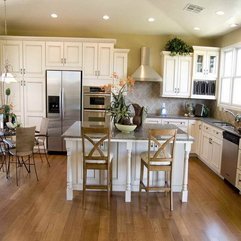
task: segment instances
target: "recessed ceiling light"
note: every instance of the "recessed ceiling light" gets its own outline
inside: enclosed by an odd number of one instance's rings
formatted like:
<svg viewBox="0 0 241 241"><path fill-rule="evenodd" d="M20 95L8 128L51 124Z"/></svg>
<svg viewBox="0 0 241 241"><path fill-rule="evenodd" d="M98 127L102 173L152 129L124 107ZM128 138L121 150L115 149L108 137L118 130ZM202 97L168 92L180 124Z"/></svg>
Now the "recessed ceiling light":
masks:
<svg viewBox="0 0 241 241"><path fill-rule="evenodd" d="M201 29L199 27L195 27L193 28L195 31L199 31Z"/></svg>
<svg viewBox="0 0 241 241"><path fill-rule="evenodd" d="M111 18L107 15L104 15L103 18L105 20L109 20Z"/></svg>
<svg viewBox="0 0 241 241"><path fill-rule="evenodd" d="M57 18L59 16L55 13L52 13L51 16L53 18Z"/></svg>
<svg viewBox="0 0 241 241"><path fill-rule="evenodd" d="M151 17L149 18L148 19L149 22L154 22L156 20L152 17Z"/></svg>
<svg viewBox="0 0 241 241"><path fill-rule="evenodd" d="M224 12L222 11L217 11L216 14L222 16L220 15L224 15Z"/></svg>
<svg viewBox="0 0 241 241"><path fill-rule="evenodd" d="M239 26L237 25L239 24L234 23L229 26L232 28Z"/></svg>

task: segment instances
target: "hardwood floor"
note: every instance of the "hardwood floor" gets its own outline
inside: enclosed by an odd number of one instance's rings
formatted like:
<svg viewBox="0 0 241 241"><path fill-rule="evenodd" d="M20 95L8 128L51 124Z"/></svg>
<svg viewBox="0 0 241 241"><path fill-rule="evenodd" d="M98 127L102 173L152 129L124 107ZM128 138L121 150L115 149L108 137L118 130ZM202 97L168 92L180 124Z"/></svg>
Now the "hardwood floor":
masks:
<svg viewBox="0 0 241 241"><path fill-rule="evenodd" d="M66 175L66 163L65 156L49 156L51 167L45 162L41 163L40 159L37 160L37 168L40 181L37 183L34 171L30 177L22 170L20 181L20 187L16 187L14 168L10 180L5 179L5 173L0 172L0 241L7 241L106 241L110 240L121 241L151 241L159 240L168 241L176 240L201 241L226 241L241 240L241 196L197 159L193 158L190 161L189 184L189 202L183 205L179 200L179 193L174 193L174 212L169 212L169 197L161 193L150 193L148 205L147 206L145 192L139 197L138 193L132 194L132 203L124 203L124 193L114 191L111 201L110 209L106 209L106 192L86 192L86 208L82 209L81 192L75 192L75 197L73 201L65 201Z"/></svg>

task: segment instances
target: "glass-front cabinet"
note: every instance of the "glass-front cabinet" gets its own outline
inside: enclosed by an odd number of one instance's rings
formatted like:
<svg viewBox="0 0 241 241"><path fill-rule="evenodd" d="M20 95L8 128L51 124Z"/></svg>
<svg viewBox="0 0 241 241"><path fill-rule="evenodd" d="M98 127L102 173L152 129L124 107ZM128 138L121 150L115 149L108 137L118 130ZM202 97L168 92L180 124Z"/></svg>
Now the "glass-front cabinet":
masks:
<svg viewBox="0 0 241 241"><path fill-rule="evenodd" d="M219 52L219 48L203 47L198 47L201 48L209 48L207 49L199 49L194 47L194 73L193 71L194 78L198 79L207 80L216 80L217 78L218 70Z"/></svg>
<svg viewBox="0 0 241 241"><path fill-rule="evenodd" d="M193 56L193 68L192 87L192 91L191 98L212 99L216 99L216 83L218 76L219 57L219 53L220 49L216 47L193 46L194 51Z"/></svg>

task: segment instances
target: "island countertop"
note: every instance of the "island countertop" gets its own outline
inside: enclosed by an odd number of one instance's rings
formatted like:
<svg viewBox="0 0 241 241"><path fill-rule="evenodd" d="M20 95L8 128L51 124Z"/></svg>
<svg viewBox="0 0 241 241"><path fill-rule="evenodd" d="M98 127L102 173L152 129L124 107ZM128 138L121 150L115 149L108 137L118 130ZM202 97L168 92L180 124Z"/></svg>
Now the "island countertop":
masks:
<svg viewBox="0 0 241 241"><path fill-rule="evenodd" d="M188 141L193 142L194 138L190 136L186 133L174 125L170 124L155 124L145 123L139 128L134 131L129 133L125 133L121 132L114 127L115 126L110 126L111 128L111 139L118 140L124 140L122 141L129 140L136 140L134 141L143 140L147 140L148 138L148 130L151 129L169 129L176 128L178 129L177 136L177 141L183 141L187 142ZM90 127L92 126L96 126L97 125L90 122L86 122L76 121L72 126L63 133L62 137L67 138L81 138L81 125ZM102 124L104 125L99 125L104 127L106 125Z"/></svg>

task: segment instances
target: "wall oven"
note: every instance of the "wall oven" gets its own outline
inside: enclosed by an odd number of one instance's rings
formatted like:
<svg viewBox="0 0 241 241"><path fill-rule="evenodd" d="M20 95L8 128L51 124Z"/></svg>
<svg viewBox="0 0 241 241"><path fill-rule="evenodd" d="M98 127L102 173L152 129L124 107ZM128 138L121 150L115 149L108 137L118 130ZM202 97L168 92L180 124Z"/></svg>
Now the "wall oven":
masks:
<svg viewBox="0 0 241 241"><path fill-rule="evenodd" d="M111 92L105 90L100 87L87 86L83 86L83 121L100 122L105 122L109 121L108 107L109 108L110 107L111 99Z"/></svg>

